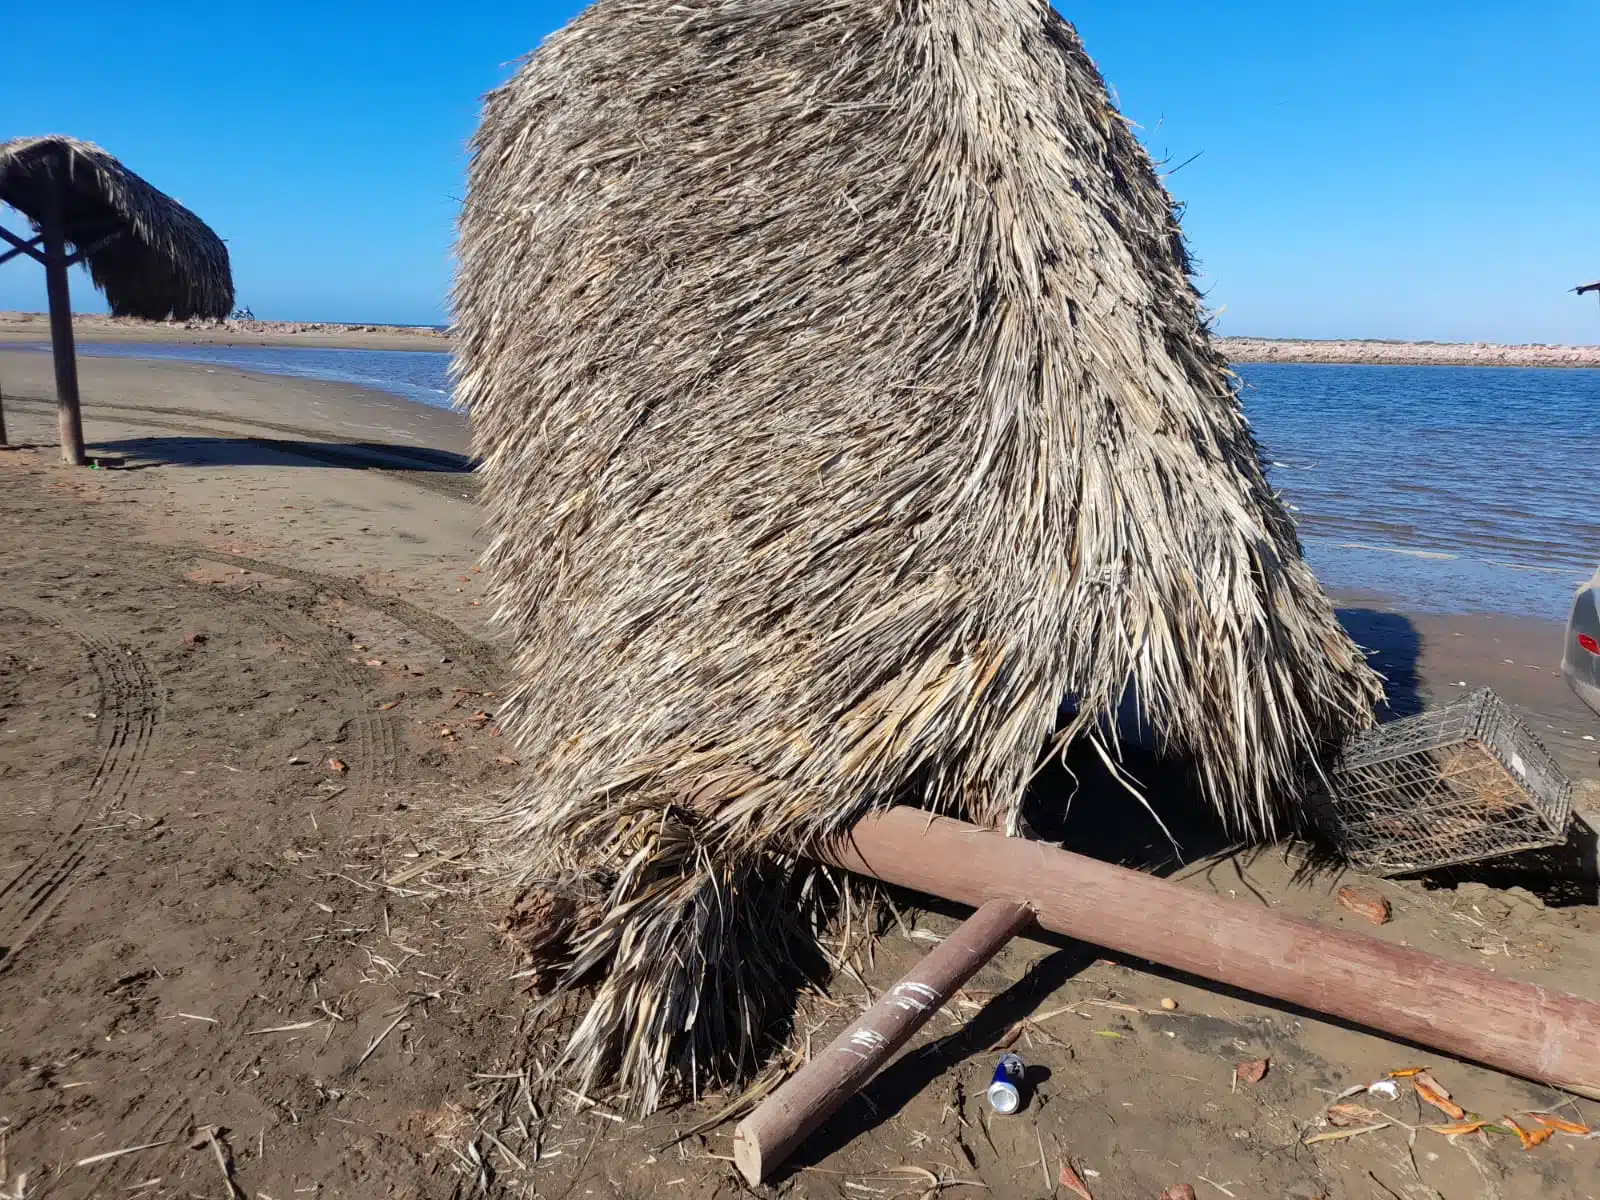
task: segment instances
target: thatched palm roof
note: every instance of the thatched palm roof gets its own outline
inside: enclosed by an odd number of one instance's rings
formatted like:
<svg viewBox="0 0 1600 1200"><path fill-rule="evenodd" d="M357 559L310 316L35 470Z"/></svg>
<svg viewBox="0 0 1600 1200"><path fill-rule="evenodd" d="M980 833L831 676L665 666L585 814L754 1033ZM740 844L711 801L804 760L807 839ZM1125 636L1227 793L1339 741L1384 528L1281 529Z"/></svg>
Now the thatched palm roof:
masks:
<svg viewBox="0 0 1600 1200"><path fill-rule="evenodd" d="M1134 685L1157 732L1192 758L1214 804L1243 831L1267 832L1323 752L1369 721L1378 686L1303 559L1291 518L1270 488L1228 366L1210 341L1170 198L1072 29L1041 0L600 0L531 56L512 81L489 96L473 148L456 291L458 399L471 413L494 534L487 562L517 657L505 715L529 766L514 803L528 873L590 905L566 962L602 979L568 1056L589 1078L615 1070L635 1107L653 1107L669 1075L748 1065L787 948L775 920L805 881L781 851L838 832L870 808L908 801L1009 828L1066 696L1077 704L1063 742L1090 735Z"/></svg>
<svg viewBox="0 0 1600 1200"><path fill-rule="evenodd" d="M86 265L96 286L104 293L113 315L153 319L225 318L234 306L234 291L228 252L222 240L192 212L142 179L97 145L62 136L18 138L0 144L0 201L17 209L37 225L46 205L46 190L54 181L61 185L65 241L88 252Z"/></svg>

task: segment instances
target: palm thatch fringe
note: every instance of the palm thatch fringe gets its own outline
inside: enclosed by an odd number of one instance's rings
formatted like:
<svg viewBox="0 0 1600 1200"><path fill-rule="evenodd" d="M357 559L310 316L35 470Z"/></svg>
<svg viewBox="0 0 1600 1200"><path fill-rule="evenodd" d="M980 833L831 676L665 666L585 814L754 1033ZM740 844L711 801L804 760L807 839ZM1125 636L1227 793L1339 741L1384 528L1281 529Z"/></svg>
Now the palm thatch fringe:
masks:
<svg viewBox="0 0 1600 1200"><path fill-rule="evenodd" d="M38 224L45 207L47 188L60 185L65 241L88 254L86 260L93 282L105 295L113 315L152 319L223 319L233 310L234 290L228 252L221 238L192 212L148 183L96 145L65 136L24 137L0 143L0 199Z"/></svg>
<svg viewBox="0 0 1600 1200"><path fill-rule="evenodd" d="M773 897L804 886L784 852L839 832L869 810L904 801L1015 831L1023 789L1053 733L1063 746L1094 732L1132 686L1159 735L1193 759L1210 798L1239 831L1270 833L1326 750L1369 722L1379 687L1303 560L1292 520L1270 486L1226 363L1211 343L1171 200L1069 24L1038 0L600 0L536 51L507 85L490 94L473 146L456 289L457 399L471 414L491 518L494 602L516 653L507 724L531 765L515 796L515 853L526 876L591 897L590 918L572 933L566 980L600 980L564 1061L590 1084L611 1073L637 1109L655 1108L669 1082L746 1068L755 1032L781 1004L782 945L761 940Z"/></svg>

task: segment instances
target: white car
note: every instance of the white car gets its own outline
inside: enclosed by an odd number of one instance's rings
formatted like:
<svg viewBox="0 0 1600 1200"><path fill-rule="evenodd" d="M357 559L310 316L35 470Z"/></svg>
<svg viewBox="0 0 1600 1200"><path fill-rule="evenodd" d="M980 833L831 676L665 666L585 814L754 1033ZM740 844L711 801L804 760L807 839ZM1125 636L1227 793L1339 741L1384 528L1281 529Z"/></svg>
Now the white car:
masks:
<svg viewBox="0 0 1600 1200"><path fill-rule="evenodd" d="M1578 592L1567 625L1562 665L1563 674L1572 690L1592 709L1600 714L1600 569Z"/></svg>

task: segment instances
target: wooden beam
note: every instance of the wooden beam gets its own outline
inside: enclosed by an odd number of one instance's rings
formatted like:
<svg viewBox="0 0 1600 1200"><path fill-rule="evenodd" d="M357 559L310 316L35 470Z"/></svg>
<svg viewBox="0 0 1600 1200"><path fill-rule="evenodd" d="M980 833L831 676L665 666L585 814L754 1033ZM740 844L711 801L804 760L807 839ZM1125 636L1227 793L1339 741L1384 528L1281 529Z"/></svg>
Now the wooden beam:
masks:
<svg viewBox="0 0 1600 1200"><path fill-rule="evenodd" d="M27 255L42 264L45 260L44 256L37 248L43 239L41 234L25 240L9 231L4 226L0 226L0 239L10 244L13 248L0 256L0 264L20 255Z"/></svg>
<svg viewBox="0 0 1600 1200"><path fill-rule="evenodd" d="M1595 1099L1600 1099L1600 1004L1585 998L1509 979L1478 967L1458 965L1402 946L1253 908L1037 842L1012 837L902 806L867 818L818 855L837 866L973 907L999 898L1030 905L1045 929L1339 1019Z"/></svg>
<svg viewBox="0 0 1600 1200"><path fill-rule="evenodd" d="M0 447L5 447L9 445L5 423L3 403L3 395L0 395Z"/></svg>
<svg viewBox="0 0 1600 1200"><path fill-rule="evenodd" d="M72 317L63 227L59 178L53 174L45 187L41 224L58 406L58 419L62 458L68 465L81 466L86 465L72 323Z"/></svg>
<svg viewBox="0 0 1600 1200"><path fill-rule="evenodd" d="M736 1127L733 1144L734 1161L749 1184L756 1186L779 1166L803 1140L854 1095L994 954L1034 919L1030 907L1006 899L987 902L844 1031Z"/></svg>
<svg viewBox="0 0 1600 1200"><path fill-rule="evenodd" d="M72 266L84 261L91 255L97 253L122 237L124 231L119 229L105 235L87 247L81 247L67 258L67 266Z"/></svg>

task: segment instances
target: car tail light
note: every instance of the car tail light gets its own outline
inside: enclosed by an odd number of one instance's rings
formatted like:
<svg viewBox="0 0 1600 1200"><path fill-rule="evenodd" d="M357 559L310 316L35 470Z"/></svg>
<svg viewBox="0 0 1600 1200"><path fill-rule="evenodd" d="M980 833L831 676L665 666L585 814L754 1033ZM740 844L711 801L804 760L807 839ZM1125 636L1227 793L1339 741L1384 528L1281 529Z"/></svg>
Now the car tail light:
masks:
<svg viewBox="0 0 1600 1200"><path fill-rule="evenodd" d="M1588 634L1580 633L1577 637L1578 644L1585 650L1591 654L1600 655L1600 642L1594 637Z"/></svg>

